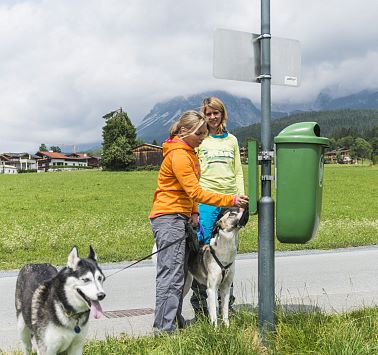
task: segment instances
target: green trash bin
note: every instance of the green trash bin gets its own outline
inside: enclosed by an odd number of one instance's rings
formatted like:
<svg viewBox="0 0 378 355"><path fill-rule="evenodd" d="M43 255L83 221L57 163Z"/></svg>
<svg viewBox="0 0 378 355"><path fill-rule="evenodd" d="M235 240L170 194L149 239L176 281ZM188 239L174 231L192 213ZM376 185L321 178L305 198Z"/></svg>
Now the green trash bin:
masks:
<svg viewBox="0 0 378 355"><path fill-rule="evenodd" d="M312 239L316 234L319 226L322 201L323 175L324 169L324 149L329 146L328 138L320 137L320 126L315 122L302 122L288 126L274 138L276 153L275 167L276 171L276 236L281 243L305 243Z"/></svg>

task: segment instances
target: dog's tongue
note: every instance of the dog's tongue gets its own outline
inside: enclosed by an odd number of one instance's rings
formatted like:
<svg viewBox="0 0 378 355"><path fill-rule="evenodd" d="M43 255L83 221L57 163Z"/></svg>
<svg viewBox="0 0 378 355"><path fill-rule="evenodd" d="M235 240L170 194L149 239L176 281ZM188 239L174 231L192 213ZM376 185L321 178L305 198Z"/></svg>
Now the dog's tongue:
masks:
<svg viewBox="0 0 378 355"><path fill-rule="evenodd" d="M91 312L95 319L97 319L101 317L103 313L102 308L99 302L97 301L92 300L91 303Z"/></svg>

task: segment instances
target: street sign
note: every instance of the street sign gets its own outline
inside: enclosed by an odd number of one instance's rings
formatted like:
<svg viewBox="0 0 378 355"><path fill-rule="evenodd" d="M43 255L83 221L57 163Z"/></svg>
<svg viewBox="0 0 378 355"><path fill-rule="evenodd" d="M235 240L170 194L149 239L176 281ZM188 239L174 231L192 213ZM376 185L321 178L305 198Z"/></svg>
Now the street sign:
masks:
<svg viewBox="0 0 378 355"><path fill-rule="evenodd" d="M251 33L222 29L216 29L214 36L213 71L214 77L222 79L228 79L241 81L258 82L256 79L260 74L260 47L258 39L259 35Z"/></svg>
<svg viewBox="0 0 378 355"><path fill-rule="evenodd" d="M222 29L216 29L214 37L213 75L217 78L253 82L260 82L259 76L266 74L271 75L271 84L275 85L296 86L300 86L301 58L300 42L296 40L274 37L270 37L271 51L271 73L261 73L261 60L260 35L252 33Z"/></svg>
<svg viewBox="0 0 378 355"><path fill-rule="evenodd" d="M301 54L300 41L276 37L271 37L271 67L272 83L273 85L296 86L300 86L301 70Z"/></svg>

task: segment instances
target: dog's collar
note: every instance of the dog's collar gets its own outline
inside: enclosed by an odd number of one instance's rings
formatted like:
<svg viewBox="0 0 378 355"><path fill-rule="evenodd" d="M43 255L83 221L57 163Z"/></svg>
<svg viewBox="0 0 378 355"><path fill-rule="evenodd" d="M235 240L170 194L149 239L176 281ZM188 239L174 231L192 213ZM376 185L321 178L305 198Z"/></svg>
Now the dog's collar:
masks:
<svg viewBox="0 0 378 355"><path fill-rule="evenodd" d="M66 311L63 313L69 318L71 318L80 319L82 315L86 314L90 312L90 310L85 310L87 311L80 312L78 313Z"/></svg>
<svg viewBox="0 0 378 355"><path fill-rule="evenodd" d="M76 324L74 328L74 332L78 334L81 332L81 329L79 325L79 322L82 316L87 314L91 311L89 310L86 311L78 313L70 312L65 311L64 313L67 318L72 318L76 320Z"/></svg>
<svg viewBox="0 0 378 355"><path fill-rule="evenodd" d="M216 262L221 269L222 273L222 278L221 282L223 282L226 272L231 266L234 263L232 262L225 266L223 265L216 255L215 251L210 245L210 252Z"/></svg>

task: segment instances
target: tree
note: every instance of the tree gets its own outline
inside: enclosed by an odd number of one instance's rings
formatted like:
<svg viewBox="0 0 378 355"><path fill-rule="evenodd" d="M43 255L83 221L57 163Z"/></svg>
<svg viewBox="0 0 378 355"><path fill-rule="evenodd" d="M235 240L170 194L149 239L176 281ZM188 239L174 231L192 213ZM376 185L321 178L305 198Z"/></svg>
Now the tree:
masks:
<svg viewBox="0 0 378 355"><path fill-rule="evenodd" d="M101 163L104 169L109 170L130 170L133 166L135 159L132 153L132 148L134 148L136 144L136 131L127 114L122 109L111 112L103 116L106 122L105 126L103 128L103 150Z"/></svg>
<svg viewBox="0 0 378 355"><path fill-rule="evenodd" d="M337 142L337 143L340 148L348 149L352 148L351 147L354 143L354 138L351 136L347 136L340 138Z"/></svg>
<svg viewBox="0 0 378 355"><path fill-rule="evenodd" d="M330 145L329 149L331 150L335 150L337 147L337 142L335 138L331 138L329 139Z"/></svg>
<svg viewBox="0 0 378 355"><path fill-rule="evenodd" d="M351 148L352 155L353 155L362 159L369 159L371 158L372 148L371 144L364 139L359 137L360 138L356 138L354 143Z"/></svg>
<svg viewBox="0 0 378 355"><path fill-rule="evenodd" d="M373 162L373 164L377 164L378 162L378 137L375 137L371 139L370 143L372 147L372 150L371 159Z"/></svg>
<svg viewBox="0 0 378 355"><path fill-rule="evenodd" d="M152 145L158 145L158 143L155 138L152 142Z"/></svg>
<svg viewBox="0 0 378 355"><path fill-rule="evenodd" d="M50 146L50 150L53 152L56 152L61 153L61 150L59 146Z"/></svg>
<svg viewBox="0 0 378 355"><path fill-rule="evenodd" d="M43 152L48 151L48 150L45 144L43 143L42 143L39 148L39 151Z"/></svg>

